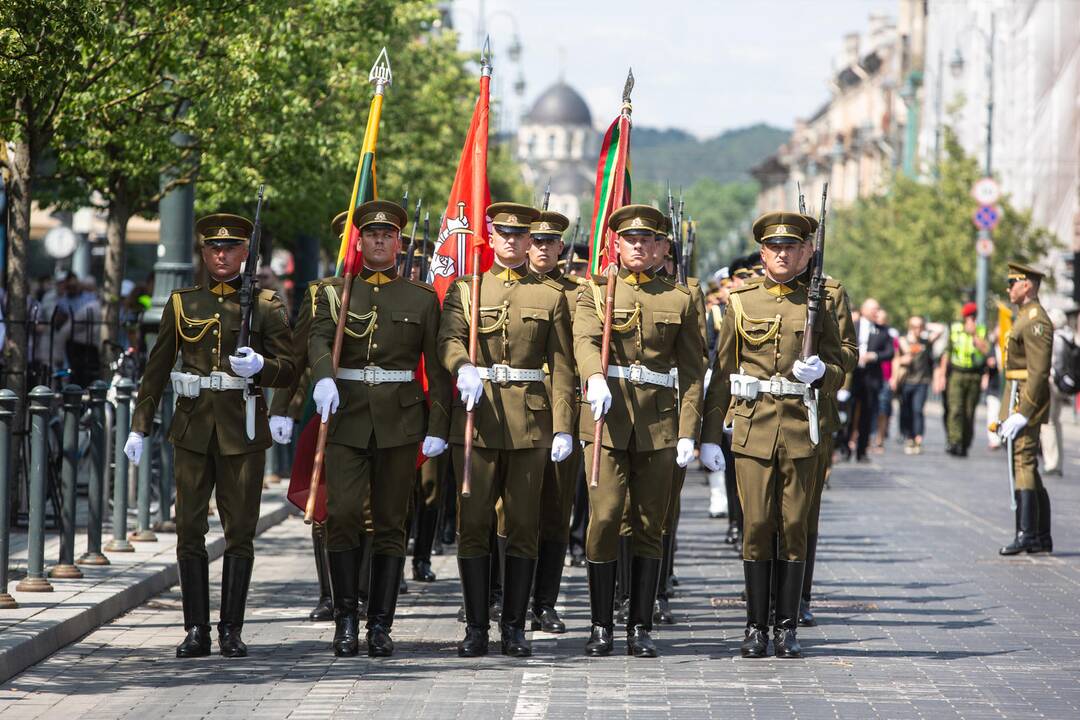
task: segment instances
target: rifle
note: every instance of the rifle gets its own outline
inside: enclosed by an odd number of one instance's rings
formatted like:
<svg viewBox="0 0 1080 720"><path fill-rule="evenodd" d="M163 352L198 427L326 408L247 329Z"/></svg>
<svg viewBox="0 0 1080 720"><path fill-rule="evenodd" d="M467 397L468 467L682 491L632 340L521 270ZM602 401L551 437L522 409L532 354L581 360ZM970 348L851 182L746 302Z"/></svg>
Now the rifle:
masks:
<svg viewBox="0 0 1080 720"><path fill-rule="evenodd" d="M429 242L430 223L429 212L425 211L423 226L423 231L421 253L419 273L419 279L426 282L427 268L427 250Z"/></svg>
<svg viewBox="0 0 1080 720"><path fill-rule="evenodd" d="M800 357L803 360L817 353L817 344L819 339L818 326L818 318L822 308L825 294L823 271L827 196L828 183L824 182L818 224L815 235L815 246L814 255L811 261L811 274L807 296L807 316ZM818 412L816 390L808 388L803 400L807 407L811 441L816 445L819 440Z"/></svg>
<svg viewBox="0 0 1080 720"><path fill-rule="evenodd" d="M799 212L801 214L806 214L806 210L805 197L801 189L801 183L797 181L798 202Z"/></svg>
<svg viewBox="0 0 1080 720"><path fill-rule="evenodd" d="M545 188L541 209L543 211L547 211L549 207L550 193L551 193L550 184L550 177Z"/></svg>
<svg viewBox="0 0 1080 720"><path fill-rule="evenodd" d="M249 242L248 255L244 270L241 276L240 303L241 323L236 347L248 347L250 340L250 330L255 302L256 284L256 275L259 263L261 244L261 212L264 196L264 185L260 184L257 195L257 203L251 238ZM255 424L256 394L254 390L254 381L249 377L245 383L244 395L245 399L245 428L248 441L255 441Z"/></svg>
<svg viewBox="0 0 1080 720"><path fill-rule="evenodd" d="M683 284L687 283L687 268L684 260L686 247L686 240L683 233L684 199L681 187L678 207L677 218L672 218L672 231L678 240L679 254L675 255L676 263L679 266L677 272L681 275Z"/></svg>
<svg viewBox="0 0 1080 720"><path fill-rule="evenodd" d="M417 199L415 211L414 211L409 243L406 249L406 254L403 264L403 274L406 279L412 279L413 254L416 246L416 234L418 221L422 203L422 196Z"/></svg>
<svg viewBox="0 0 1080 720"><path fill-rule="evenodd" d="M684 276L689 277L689 272L691 268L691 263L693 259L694 246L696 241L696 233L694 224L691 216L687 218L686 227L686 236L683 247Z"/></svg>
<svg viewBox="0 0 1080 720"><path fill-rule="evenodd" d="M576 221L573 233L571 235L571 241L568 246L566 253L562 259L567 263L567 272L568 272L573 262L574 254L580 229L580 216Z"/></svg>
<svg viewBox="0 0 1080 720"><path fill-rule="evenodd" d="M619 257L614 251L614 244L611 240L612 229L604 228L608 240L607 247L611 252L605 272L607 276L601 349L601 370L606 382L609 365L613 315L615 299L615 287L618 275ZM598 486L602 447L603 429L605 418L602 414L600 419L596 421L594 429L592 467L590 486L594 488ZM630 129L631 105L631 94L634 84L632 69L628 74L623 90L620 117L620 137L625 131L628 142ZM617 173L612 193L613 201L622 204L625 191L625 173Z"/></svg>
<svg viewBox="0 0 1080 720"><path fill-rule="evenodd" d="M674 258L676 277L677 282L681 283L685 283L685 278L681 261L681 242L677 228L677 215L671 190L669 184L668 189L668 214L671 226L670 242L672 246L672 254Z"/></svg>

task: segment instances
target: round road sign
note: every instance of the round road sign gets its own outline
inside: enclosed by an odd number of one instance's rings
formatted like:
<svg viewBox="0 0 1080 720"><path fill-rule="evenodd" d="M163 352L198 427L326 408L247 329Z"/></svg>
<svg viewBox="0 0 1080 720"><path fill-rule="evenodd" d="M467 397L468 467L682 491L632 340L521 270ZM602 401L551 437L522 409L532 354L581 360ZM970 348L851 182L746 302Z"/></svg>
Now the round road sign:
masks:
<svg viewBox="0 0 1080 720"><path fill-rule="evenodd" d="M1000 198L1000 188L996 181L990 177L984 177L974 183L971 192L973 198L982 206L987 206L995 204Z"/></svg>
<svg viewBox="0 0 1080 720"><path fill-rule="evenodd" d="M996 206L982 206L977 209L973 215L973 222L978 230L993 230L999 222L1001 215L1001 209Z"/></svg>
<svg viewBox="0 0 1080 720"><path fill-rule="evenodd" d="M978 255L982 257L989 257L993 254L994 244L992 240L988 237L980 238L976 241L976 250Z"/></svg>

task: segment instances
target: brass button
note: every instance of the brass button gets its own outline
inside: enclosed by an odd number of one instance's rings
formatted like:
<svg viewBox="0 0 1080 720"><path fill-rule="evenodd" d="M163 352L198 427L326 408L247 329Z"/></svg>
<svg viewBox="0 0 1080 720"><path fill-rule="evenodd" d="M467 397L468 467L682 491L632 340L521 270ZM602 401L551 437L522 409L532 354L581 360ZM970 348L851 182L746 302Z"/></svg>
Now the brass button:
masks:
<svg viewBox="0 0 1080 720"><path fill-rule="evenodd" d="M510 302L509 300L504 300L503 302L503 306L509 306Z"/></svg>
<svg viewBox="0 0 1080 720"><path fill-rule="evenodd" d="M378 348L378 344L377 343L373 343L372 346L373 349L377 349Z"/></svg>
<svg viewBox="0 0 1080 720"><path fill-rule="evenodd" d="M373 292L377 293L379 292L379 288L378 286L374 286L372 289Z"/></svg>
<svg viewBox="0 0 1080 720"><path fill-rule="evenodd" d="M372 311L374 312L378 310L377 304L372 306Z"/></svg>
<svg viewBox="0 0 1080 720"><path fill-rule="evenodd" d="M373 330L377 330L379 326L378 326L377 322L376 324L373 324Z"/></svg>
<svg viewBox="0 0 1080 720"><path fill-rule="evenodd" d="M224 298L220 296L216 299L219 303L223 303L224 302Z"/></svg>
<svg viewBox="0 0 1080 720"><path fill-rule="evenodd" d="M504 281L504 287L510 287L511 283L508 281Z"/></svg>
<svg viewBox="0 0 1080 720"><path fill-rule="evenodd" d="M213 335L216 336L220 333L219 332L216 328L214 331L213 329Z"/></svg>
<svg viewBox="0 0 1080 720"><path fill-rule="evenodd" d="M782 302L782 297L777 296L776 301L778 303Z"/></svg>
<svg viewBox="0 0 1080 720"><path fill-rule="evenodd" d="M220 317L220 313L215 313L214 316L214 318L219 319Z"/></svg>

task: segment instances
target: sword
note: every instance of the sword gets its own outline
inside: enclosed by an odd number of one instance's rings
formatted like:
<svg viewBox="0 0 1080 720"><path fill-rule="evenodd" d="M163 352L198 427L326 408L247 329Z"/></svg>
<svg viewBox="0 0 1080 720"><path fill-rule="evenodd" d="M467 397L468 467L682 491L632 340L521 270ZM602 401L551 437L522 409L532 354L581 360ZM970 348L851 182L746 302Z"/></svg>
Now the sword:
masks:
<svg viewBox="0 0 1080 720"><path fill-rule="evenodd" d="M817 390L808 386L803 399L808 413L809 434L812 444L816 446L820 441L820 432Z"/></svg>

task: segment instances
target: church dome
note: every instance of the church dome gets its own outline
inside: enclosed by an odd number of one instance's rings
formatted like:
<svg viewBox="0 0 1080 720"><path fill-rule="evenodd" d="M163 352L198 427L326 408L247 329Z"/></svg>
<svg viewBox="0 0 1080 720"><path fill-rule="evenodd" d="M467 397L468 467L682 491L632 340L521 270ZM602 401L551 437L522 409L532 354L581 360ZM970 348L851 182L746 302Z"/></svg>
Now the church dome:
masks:
<svg viewBox="0 0 1080 720"><path fill-rule="evenodd" d="M568 125L592 125L591 113L583 98L573 89L565 83L560 81L543 92L534 104L525 119L528 123L539 124Z"/></svg>

